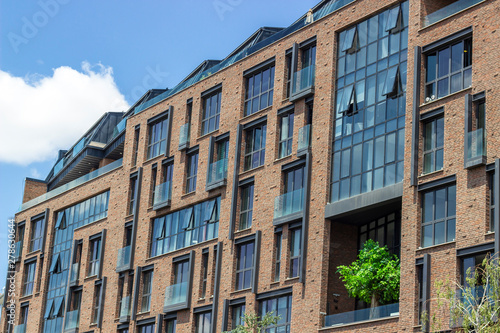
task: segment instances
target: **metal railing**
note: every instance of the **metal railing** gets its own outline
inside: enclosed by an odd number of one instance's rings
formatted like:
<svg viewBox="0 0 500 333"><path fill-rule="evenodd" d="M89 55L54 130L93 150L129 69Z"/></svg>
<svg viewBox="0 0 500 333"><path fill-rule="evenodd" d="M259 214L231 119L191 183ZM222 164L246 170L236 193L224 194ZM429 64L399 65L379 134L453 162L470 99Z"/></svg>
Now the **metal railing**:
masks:
<svg viewBox="0 0 500 333"><path fill-rule="evenodd" d="M188 292L188 282L184 282L176 284L169 286L167 286L165 292L164 307L168 307L173 306L178 304L182 304L187 302Z"/></svg>
<svg viewBox="0 0 500 333"><path fill-rule="evenodd" d="M313 64L298 71L293 74L292 91L292 95L296 94L302 91L314 86L315 78L315 65Z"/></svg>
<svg viewBox="0 0 500 333"><path fill-rule="evenodd" d="M347 312L329 315L325 317L325 327L350 324L363 321L379 319L387 317L392 317L399 316L399 303L390 304L381 306L372 309L370 308Z"/></svg>
<svg viewBox="0 0 500 333"><path fill-rule="evenodd" d="M211 184L216 183L223 180L227 178L227 169L228 159L224 158L209 165L208 176L208 184Z"/></svg>
<svg viewBox="0 0 500 333"><path fill-rule="evenodd" d="M303 188L286 193L275 198L274 211L274 219L279 218L285 216L302 211L303 209L304 189Z"/></svg>
<svg viewBox="0 0 500 333"><path fill-rule="evenodd" d="M460 0L452 3L428 15L424 19L424 27L428 26L446 18L455 14L461 11L486 0Z"/></svg>
<svg viewBox="0 0 500 333"><path fill-rule="evenodd" d="M122 248L118 251L117 265L117 269L125 267L128 267L130 263L131 253L131 246L127 246Z"/></svg>
<svg viewBox="0 0 500 333"><path fill-rule="evenodd" d="M74 180L52 190L21 205L19 212L25 210L43 202L63 193L85 183L94 179L100 176L116 169L122 166L123 159L119 159L105 166Z"/></svg>
<svg viewBox="0 0 500 333"><path fill-rule="evenodd" d="M155 187L155 193L153 203L153 205L159 205L167 202L171 200L171 189L172 185L171 181L167 181L167 182L160 184Z"/></svg>

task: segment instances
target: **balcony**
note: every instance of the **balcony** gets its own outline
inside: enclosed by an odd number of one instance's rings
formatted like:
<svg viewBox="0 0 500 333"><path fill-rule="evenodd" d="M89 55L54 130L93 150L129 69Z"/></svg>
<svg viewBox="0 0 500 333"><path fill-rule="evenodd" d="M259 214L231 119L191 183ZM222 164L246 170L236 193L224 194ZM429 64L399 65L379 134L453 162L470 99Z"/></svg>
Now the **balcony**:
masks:
<svg viewBox="0 0 500 333"><path fill-rule="evenodd" d="M13 255L15 262L21 261L20 260L22 253L23 242L21 241L19 241L15 243L14 253Z"/></svg>
<svg viewBox="0 0 500 333"><path fill-rule="evenodd" d="M341 313L329 315L325 317L325 327L337 326L351 324L364 321L395 317L399 317L399 303L395 303L377 307L373 309L373 314L370 316L372 309L368 308L359 310Z"/></svg>
<svg viewBox="0 0 500 333"><path fill-rule="evenodd" d="M207 191L215 189L222 186L225 186L227 182L227 168L228 160L229 159L225 158L210 164L208 170L206 189Z"/></svg>
<svg viewBox="0 0 500 333"><path fill-rule="evenodd" d="M188 282L184 282L176 284L169 286L167 286L165 291L164 310L165 312L174 311L182 309L185 309L189 307L188 288Z"/></svg>
<svg viewBox="0 0 500 333"><path fill-rule="evenodd" d="M292 79L292 89L291 94L289 99L291 103L292 102L308 96L314 94L315 72L315 65L311 65L304 68L294 73Z"/></svg>
<svg viewBox="0 0 500 333"><path fill-rule="evenodd" d="M178 150L184 150L188 148L189 148L190 138L190 125L188 122L180 127L179 141L179 145Z"/></svg>
<svg viewBox="0 0 500 333"><path fill-rule="evenodd" d="M486 155L485 134L483 129L477 129L477 130L469 132L468 131L466 141L467 147L467 158L465 162L465 167L468 169L477 166L486 164Z"/></svg>
<svg viewBox="0 0 500 333"><path fill-rule="evenodd" d="M120 309L119 322L124 323L122 322L127 322L130 320L131 310L131 296L127 296L122 298L120 305Z"/></svg>
<svg viewBox="0 0 500 333"><path fill-rule="evenodd" d="M304 189L303 188L286 193L275 198L274 211L274 219L273 224L278 225L298 219L302 217L302 214L304 202Z"/></svg>
<svg viewBox="0 0 500 333"><path fill-rule="evenodd" d="M297 155L299 157L304 155L308 153L310 148L311 132L311 125L309 124L301 128L299 128L298 138L298 142Z"/></svg>
<svg viewBox="0 0 500 333"><path fill-rule="evenodd" d="M65 329L64 330L65 333L70 333L77 332L79 327L79 310L75 310L66 313Z"/></svg>
<svg viewBox="0 0 500 333"><path fill-rule="evenodd" d="M131 246L127 246L123 248L122 248L118 251L118 255L117 262L116 272L120 272L131 269L130 268L131 258Z"/></svg>
<svg viewBox="0 0 500 333"><path fill-rule="evenodd" d="M160 184L155 187L155 193L153 203L153 209L156 210L169 206L170 206L171 202L171 187L172 185L170 181L167 181L167 182Z"/></svg>
<svg viewBox="0 0 500 333"><path fill-rule="evenodd" d="M486 0L459 0L439 9L434 12L427 15L424 19L423 27L425 27L435 23L453 15L464 10L468 8Z"/></svg>
<svg viewBox="0 0 500 333"><path fill-rule="evenodd" d="M26 324L19 324L21 325L16 325L16 327L14 329L14 333L25 333L26 331Z"/></svg>
<svg viewBox="0 0 500 333"><path fill-rule="evenodd" d="M79 272L80 264L78 263L73 263L70 268L70 287L72 286L76 286L78 283L79 276Z"/></svg>

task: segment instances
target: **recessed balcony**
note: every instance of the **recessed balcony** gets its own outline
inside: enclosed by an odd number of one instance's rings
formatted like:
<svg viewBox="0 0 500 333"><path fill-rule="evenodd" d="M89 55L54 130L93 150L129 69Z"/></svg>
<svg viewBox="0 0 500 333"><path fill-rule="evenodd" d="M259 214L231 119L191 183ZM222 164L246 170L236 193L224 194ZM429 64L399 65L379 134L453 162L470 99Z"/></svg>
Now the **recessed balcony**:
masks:
<svg viewBox="0 0 500 333"><path fill-rule="evenodd" d="M169 286L167 286L165 291L164 308L165 312L183 309L188 307L188 282L179 283Z"/></svg>
<svg viewBox="0 0 500 333"><path fill-rule="evenodd" d="M130 269L131 250L131 246L126 246L126 247L119 249L118 254L116 272L121 272Z"/></svg>
<svg viewBox="0 0 500 333"><path fill-rule="evenodd" d="M155 193L153 203L153 209L156 210L166 207L170 206L171 200L171 189L172 185L171 181L167 181L167 182L160 184L155 187Z"/></svg>
<svg viewBox="0 0 500 333"><path fill-rule="evenodd" d="M274 211L274 219L273 224L277 225L282 223L289 222L301 218L304 204L304 189L302 188L281 195L275 198Z"/></svg>
<svg viewBox="0 0 500 333"><path fill-rule="evenodd" d="M228 160L229 159L225 158L210 164L208 169L207 182L206 190L209 191L226 185L227 181L227 168Z"/></svg>
<svg viewBox="0 0 500 333"><path fill-rule="evenodd" d="M315 65L311 65L293 73L292 79L292 89L291 94L289 98L290 102L293 102L311 95L314 94L315 74Z"/></svg>

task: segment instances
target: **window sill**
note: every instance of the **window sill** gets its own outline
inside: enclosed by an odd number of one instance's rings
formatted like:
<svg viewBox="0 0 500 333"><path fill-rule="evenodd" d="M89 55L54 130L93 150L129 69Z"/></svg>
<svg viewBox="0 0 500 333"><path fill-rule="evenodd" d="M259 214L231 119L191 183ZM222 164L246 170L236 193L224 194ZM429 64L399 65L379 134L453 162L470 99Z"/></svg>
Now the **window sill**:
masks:
<svg viewBox="0 0 500 333"><path fill-rule="evenodd" d="M34 297L34 294L29 294L31 295L26 295L19 297L18 301L21 302L25 300L26 300L30 299Z"/></svg>
<svg viewBox="0 0 500 333"><path fill-rule="evenodd" d="M108 218L106 217L108 216L104 217L100 219L87 224L74 229L73 232L75 232L83 229L89 226L93 225L97 223L102 222Z"/></svg>
<svg viewBox="0 0 500 333"><path fill-rule="evenodd" d="M197 138L196 140L197 144L198 142L203 140L207 138L208 137L212 136L216 134L218 134L219 130L220 129L217 129L213 131L202 135Z"/></svg>
<svg viewBox="0 0 500 333"><path fill-rule="evenodd" d="M293 156L293 152L292 154L279 158L276 159L272 162L275 164L282 162L289 159Z"/></svg>
<svg viewBox="0 0 500 333"><path fill-rule="evenodd" d="M425 178L429 176L441 173L445 172L444 171L444 169L440 169L440 170L433 171L428 173L423 173L418 176L418 179Z"/></svg>
<svg viewBox="0 0 500 333"><path fill-rule="evenodd" d="M190 196L192 196L196 194L196 190L191 192L186 193L181 196L181 199L184 199Z"/></svg>
<svg viewBox="0 0 500 333"><path fill-rule="evenodd" d="M217 242L218 238L214 238L209 240L208 240L195 244L179 249L169 252L157 255L157 256L146 258L145 261L148 262L153 261L159 258L169 255L174 255L172 254L179 255L177 254L188 249L192 249L197 246L208 244L212 242Z"/></svg>
<svg viewBox="0 0 500 333"><path fill-rule="evenodd" d="M239 174L241 176L248 174L250 174L255 171L260 169L264 168L264 164L260 165L260 166L250 169L244 171Z"/></svg>
<svg viewBox="0 0 500 333"><path fill-rule="evenodd" d="M240 124L241 122L245 122L248 119L250 119L256 116L256 115L260 115L260 114L268 111L272 109L273 105L271 105L264 108L248 115L244 115L240 120Z"/></svg>
<svg viewBox="0 0 500 333"><path fill-rule="evenodd" d="M419 108L424 108L435 103L446 99L453 96L460 94L464 92L472 89L472 85L471 87L468 87L455 92L440 98L435 99L431 101L424 103L419 106Z"/></svg>
<svg viewBox="0 0 500 333"><path fill-rule="evenodd" d="M449 245L456 244L456 240L451 241L435 245L424 247L418 247L416 250L417 253L424 250L434 249L439 247L443 247Z"/></svg>
<svg viewBox="0 0 500 333"><path fill-rule="evenodd" d="M97 273L96 275L88 276L87 275L84 279L84 283L85 282L92 280L97 279Z"/></svg>
<svg viewBox="0 0 500 333"><path fill-rule="evenodd" d="M247 288L243 289L230 292L230 296L235 295L243 293L249 292L253 291L252 290L251 286L250 288Z"/></svg>
<svg viewBox="0 0 500 333"><path fill-rule="evenodd" d="M235 237L241 235L246 234L251 232L252 228L251 227L244 229L235 231L234 234Z"/></svg>
<svg viewBox="0 0 500 333"><path fill-rule="evenodd" d="M41 253L41 249L39 249L34 251L33 251L26 254L25 259L30 259L37 255L37 254Z"/></svg>
<svg viewBox="0 0 500 333"><path fill-rule="evenodd" d="M285 283L286 282L297 280L299 279L299 276L295 277L289 277L285 279Z"/></svg>

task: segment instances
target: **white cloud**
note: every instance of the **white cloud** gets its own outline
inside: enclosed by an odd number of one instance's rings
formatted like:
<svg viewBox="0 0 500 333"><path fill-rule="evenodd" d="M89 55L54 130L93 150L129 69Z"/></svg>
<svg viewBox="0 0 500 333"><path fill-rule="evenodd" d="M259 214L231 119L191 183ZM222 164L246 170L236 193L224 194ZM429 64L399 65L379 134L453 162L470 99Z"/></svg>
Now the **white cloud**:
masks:
<svg viewBox="0 0 500 333"><path fill-rule="evenodd" d="M30 175L31 177L36 179L40 179L42 176L39 171L35 168L31 168L30 171Z"/></svg>
<svg viewBox="0 0 500 333"><path fill-rule="evenodd" d="M33 162L41 162L56 158L58 149L68 149L94 124L103 113L110 111L124 111L128 109L128 104L116 85L111 67L106 67L100 64L93 66L83 61L81 72L65 66L54 69L52 76L31 75L25 78L15 77L0 69L0 162L13 163L23 165L27 165Z"/></svg>

